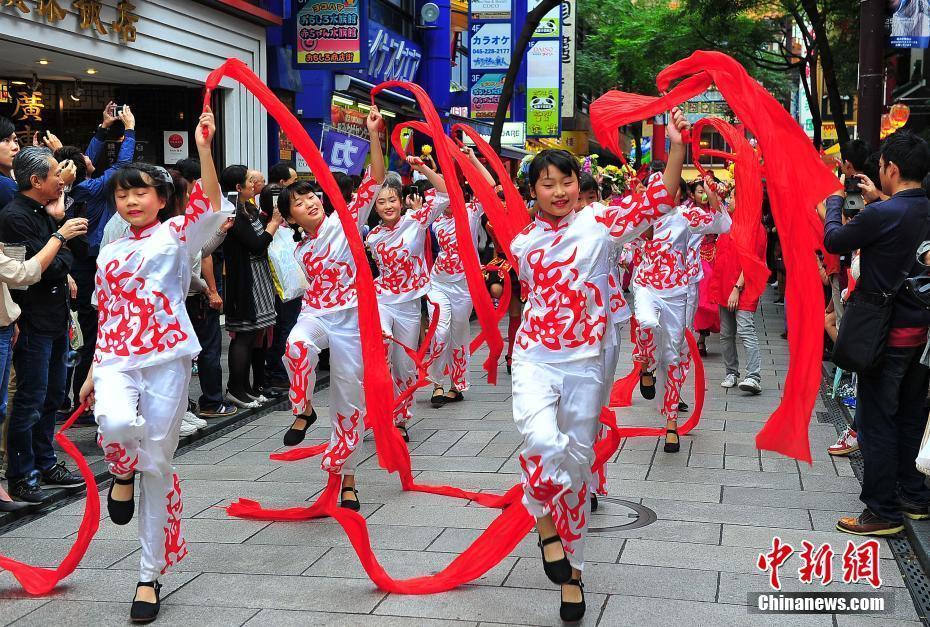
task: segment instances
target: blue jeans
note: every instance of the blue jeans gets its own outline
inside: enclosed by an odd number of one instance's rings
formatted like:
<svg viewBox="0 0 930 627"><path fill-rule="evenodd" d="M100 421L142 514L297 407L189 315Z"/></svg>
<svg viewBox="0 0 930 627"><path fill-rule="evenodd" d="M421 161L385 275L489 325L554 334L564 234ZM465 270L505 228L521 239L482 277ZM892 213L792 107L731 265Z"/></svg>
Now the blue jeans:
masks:
<svg viewBox="0 0 930 627"><path fill-rule="evenodd" d="M223 403L222 374L221 360L222 356L222 339L219 318L219 312L209 307L207 298L199 294L187 298L186 303L187 311L197 337L201 346L201 351L198 358L198 374L202 393L198 400L199 411L215 410Z"/></svg>
<svg viewBox="0 0 930 627"><path fill-rule="evenodd" d="M0 426L2 426L6 416L8 400L8 388L12 364L12 358L13 352L12 341L15 324L12 324L5 327L0 327Z"/></svg>
<svg viewBox="0 0 930 627"><path fill-rule="evenodd" d="M40 472L51 469L57 462L53 444L56 412L66 395L67 366L65 360L68 348L68 338L66 332L56 337L22 331L13 353L13 365L17 374L17 392L13 399L8 436L8 451L9 461L7 477L11 483L22 478L37 479Z"/></svg>

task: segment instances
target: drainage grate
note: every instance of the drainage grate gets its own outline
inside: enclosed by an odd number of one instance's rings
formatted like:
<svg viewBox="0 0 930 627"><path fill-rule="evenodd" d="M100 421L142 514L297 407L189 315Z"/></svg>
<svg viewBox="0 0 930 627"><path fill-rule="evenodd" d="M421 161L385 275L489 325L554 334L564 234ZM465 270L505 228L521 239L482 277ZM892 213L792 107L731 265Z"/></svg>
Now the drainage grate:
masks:
<svg viewBox="0 0 930 627"><path fill-rule="evenodd" d="M910 541L907 537L894 537L886 539L903 577L920 619L927 626L930 615L930 580L915 554ZM821 385L821 398L827 411L817 413L818 422L833 425L836 429L838 435L851 424L851 417L847 408L830 396L831 388L825 383L828 379L832 380L832 375L828 378L826 370ZM863 464L861 453L857 451L849 456L850 463L856 477L861 485L863 474Z"/></svg>

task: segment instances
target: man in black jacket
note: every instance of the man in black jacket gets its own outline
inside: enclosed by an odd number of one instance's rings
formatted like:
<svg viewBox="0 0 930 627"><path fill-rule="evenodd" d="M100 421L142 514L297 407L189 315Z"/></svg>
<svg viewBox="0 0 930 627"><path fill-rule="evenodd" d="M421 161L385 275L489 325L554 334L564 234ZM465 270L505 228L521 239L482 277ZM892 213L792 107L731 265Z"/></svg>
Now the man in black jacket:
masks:
<svg viewBox="0 0 930 627"><path fill-rule="evenodd" d="M20 335L14 349L13 366L16 370L18 386L12 404L8 438L9 464L7 474L11 495L16 500L40 503L48 498L39 484L57 487L77 487L83 485L83 480L72 474L57 460L53 444L56 411L64 399L66 391L69 310L67 277L73 261L73 253L64 245L38 283L23 291L13 291L13 298L23 311L19 320ZM54 219L47 214L45 205L59 198L63 188L58 163L48 148L28 147L17 153L13 166L19 192L0 214L0 241L25 246L27 260L46 245L50 237L59 237Z"/></svg>
<svg viewBox="0 0 930 627"><path fill-rule="evenodd" d="M914 466L927 417L923 405L927 395L930 372L920 361L930 323L930 314L899 288L906 274L918 272L915 257L918 246L930 233L930 203L921 185L930 165L930 151L925 141L909 132L899 131L886 139L880 150L880 176L882 190L892 195L888 200L872 203L844 224L842 212L843 198L839 195L828 198L824 243L827 251L838 255L860 249L860 275L855 292L892 294L897 289L886 347L879 365L859 374L856 416L859 445L865 463L861 499L867 508L857 517L840 518L837 530L858 535L890 535L903 530L903 516L913 519L929 519L930 491L924 484L924 477Z"/></svg>

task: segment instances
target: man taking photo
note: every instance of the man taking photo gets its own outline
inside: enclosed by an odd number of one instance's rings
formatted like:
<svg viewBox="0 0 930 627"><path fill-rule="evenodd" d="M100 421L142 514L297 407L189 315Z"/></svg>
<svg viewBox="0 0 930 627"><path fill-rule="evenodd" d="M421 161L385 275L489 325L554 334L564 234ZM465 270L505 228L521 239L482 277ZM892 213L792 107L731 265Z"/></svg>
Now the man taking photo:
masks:
<svg viewBox="0 0 930 627"><path fill-rule="evenodd" d="M930 166L930 150L924 140L907 131L899 131L887 137L880 150L879 173L882 190L891 195L887 200L871 203L844 223L842 195L833 195L827 201L824 242L827 251L838 255L860 249L860 277L855 290L864 294L892 295L893 299L889 331L884 349L876 363L859 372L856 417L859 444L864 463L864 474L860 498L867 508L857 517L841 517L836 526L839 531L858 535L891 535L903 530L903 516L918 519L929 518L930 490L924 484L924 476L915 468L915 460L927 418L923 405L927 395L930 372L920 361L930 322L930 313L900 288L905 276L921 273L915 259L918 246L927 237L930 220L930 204L921 184ZM867 196L877 193L870 181L860 175L861 187ZM876 338L862 337L864 344Z"/></svg>

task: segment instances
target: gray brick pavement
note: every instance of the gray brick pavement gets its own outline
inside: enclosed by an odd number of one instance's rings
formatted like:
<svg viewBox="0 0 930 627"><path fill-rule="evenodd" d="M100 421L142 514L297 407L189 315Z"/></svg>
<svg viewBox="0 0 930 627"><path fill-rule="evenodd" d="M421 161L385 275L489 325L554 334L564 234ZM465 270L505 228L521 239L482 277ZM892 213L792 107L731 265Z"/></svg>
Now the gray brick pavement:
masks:
<svg viewBox="0 0 930 627"><path fill-rule="evenodd" d="M832 530L837 516L858 510L858 486L847 461L829 459L823 448L836 437L831 426L813 422L810 431L815 461L812 467L755 449L752 439L777 401L787 359L780 308L766 302L761 315L764 395L755 398L718 387L724 372L714 337L706 363L708 389L704 419L675 456L663 453L657 438L629 440L607 467L612 497L642 504L656 512L659 520L640 529L592 532L587 551L587 625L782 625L870 627L917 624L918 617L900 573L883 544L882 579L895 596L894 612L884 617L782 616L775 618L747 614L746 592L766 590L766 578L754 567L759 551L770 548L774 534L797 546L802 540L842 547L849 538ZM525 538L503 562L474 583L441 595L405 596L381 592L367 579L339 525L327 520L294 523L230 520L221 507L242 495L273 506L311 502L326 480L317 459L284 464L269 460L291 418L277 411L187 452L177 460L185 498L184 522L191 553L178 572L164 577L164 604L159 624L432 626L447 625L558 625L558 590L543 576L534 537ZM502 371L498 390L480 381L480 358L471 366L476 383L466 402L437 410L428 406L428 391L418 395L410 447L418 481L502 492L519 480L516 453L520 442L511 420L508 378ZM435 573L460 553L495 516L495 512L463 501L400 490L395 479L377 468L370 437L357 480L374 548L388 572L399 578ZM51 598L25 598L8 576L0 575L0 619L7 624L125 625L139 556L134 527L116 528L104 516L99 533L80 569ZM49 565L55 563L71 543L82 511L80 501L0 535L1 553ZM636 395L633 407L618 414L623 424L658 425L656 409ZM591 525L602 528L629 523L629 509L604 500ZM786 590L807 589L797 581L796 564L781 571ZM327 424L312 429L308 441L328 438ZM323 416L329 396L324 390L316 400ZM629 369L629 354L622 357L620 374ZM836 590L863 588L838 584ZM691 400L691 381L684 395Z"/></svg>

